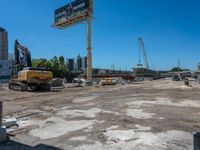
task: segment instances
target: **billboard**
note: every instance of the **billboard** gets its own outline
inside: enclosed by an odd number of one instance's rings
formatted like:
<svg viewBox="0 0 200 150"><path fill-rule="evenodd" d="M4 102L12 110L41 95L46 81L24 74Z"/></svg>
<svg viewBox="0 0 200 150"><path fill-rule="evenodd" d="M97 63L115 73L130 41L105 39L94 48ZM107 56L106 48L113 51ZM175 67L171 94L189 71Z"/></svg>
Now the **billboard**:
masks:
<svg viewBox="0 0 200 150"><path fill-rule="evenodd" d="M54 25L55 27L62 28L73 25L82 21L86 20L87 16L88 18L88 13L90 8L91 7L89 6L93 4L90 4L90 0L76 0L56 10L55 11Z"/></svg>

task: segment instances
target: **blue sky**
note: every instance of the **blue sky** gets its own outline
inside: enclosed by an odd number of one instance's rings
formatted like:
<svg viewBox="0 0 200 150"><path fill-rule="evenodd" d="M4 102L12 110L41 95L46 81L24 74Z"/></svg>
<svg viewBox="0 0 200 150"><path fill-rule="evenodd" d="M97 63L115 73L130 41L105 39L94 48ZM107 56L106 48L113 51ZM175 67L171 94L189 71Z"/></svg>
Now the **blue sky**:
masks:
<svg viewBox="0 0 200 150"><path fill-rule="evenodd" d="M177 65L177 59L180 58L182 67L195 70L198 62L200 62L200 0L94 0L94 19L92 24L93 36L92 42L93 52L93 67L111 68L112 64L115 64L115 68L130 69L138 63L138 38L143 37L146 48L153 61L152 63L150 58L149 60L150 65L153 69L153 63L155 63L156 69L169 69L172 67ZM13 44L15 39L19 39L20 42L27 46L30 50L33 58L50 58L56 55L63 55L66 57L74 57L79 53L82 55L86 55L86 23L81 24L64 30L59 30L51 27L54 15L54 10L72 1L68 0L0 0L0 27L6 28L9 33L9 52L13 52Z"/></svg>

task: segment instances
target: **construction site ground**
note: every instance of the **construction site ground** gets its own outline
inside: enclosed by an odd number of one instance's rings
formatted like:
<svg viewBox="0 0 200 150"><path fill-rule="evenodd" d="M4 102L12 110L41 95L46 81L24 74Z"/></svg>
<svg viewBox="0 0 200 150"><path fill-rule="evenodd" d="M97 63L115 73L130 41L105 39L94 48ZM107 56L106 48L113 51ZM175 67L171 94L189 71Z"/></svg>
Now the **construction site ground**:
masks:
<svg viewBox="0 0 200 150"><path fill-rule="evenodd" d="M59 89L48 92L23 92L11 91L0 87L0 98L3 102L4 118L17 118L18 126L7 129L9 136L9 141L0 145L0 149L5 150L28 150L36 149L43 150L47 149L58 150L137 150L159 150L163 149L170 150L185 150L193 148L193 132L200 131L200 89L197 84L192 87L187 87L181 82L174 82L165 79L154 81L143 81L125 85L107 86L83 87Z"/></svg>

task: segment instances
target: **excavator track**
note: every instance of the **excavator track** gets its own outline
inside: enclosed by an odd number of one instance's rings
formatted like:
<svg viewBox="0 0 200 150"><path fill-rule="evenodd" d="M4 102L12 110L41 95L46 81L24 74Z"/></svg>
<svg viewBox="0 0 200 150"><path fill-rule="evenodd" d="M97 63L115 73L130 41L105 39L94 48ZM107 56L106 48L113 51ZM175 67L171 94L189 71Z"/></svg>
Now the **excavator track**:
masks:
<svg viewBox="0 0 200 150"><path fill-rule="evenodd" d="M9 88L10 90L21 91L28 91L28 85L26 83L14 82L13 83L9 83Z"/></svg>
<svg viewBox="0 0 200 150"><path fill-rule="evenodd" d="M41 84L37 85L33 86L34 85L30 86L30 88L31 90L36 91L50 91L51 89L51 88L50 84Z"/></svg>

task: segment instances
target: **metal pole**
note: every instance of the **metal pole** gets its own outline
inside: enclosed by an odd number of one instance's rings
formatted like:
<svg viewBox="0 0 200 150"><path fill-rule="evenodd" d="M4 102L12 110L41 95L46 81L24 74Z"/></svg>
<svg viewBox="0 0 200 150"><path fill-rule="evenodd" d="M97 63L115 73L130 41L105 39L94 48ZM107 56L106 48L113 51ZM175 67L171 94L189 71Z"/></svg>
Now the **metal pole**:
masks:
<svg viewBox="0 0 200 150"><path fill-rule="evenodd" d="M0 129L2 127L2 123L3 111L3 103L4 102L0 101Z"/></svg>
<svg viewBox="0 0 200 150"><path fill-rule="evenodd" d="M87 27L87 80L90 81L92 80L92 48L91 44L92 46L91 42L92 44L91 38L92 34L91 36L92 28L91 22L92 18L92 8L93 10L92 0L88 1L90 2L90 6L88 14L87 23L88 24Z"/></svg>

